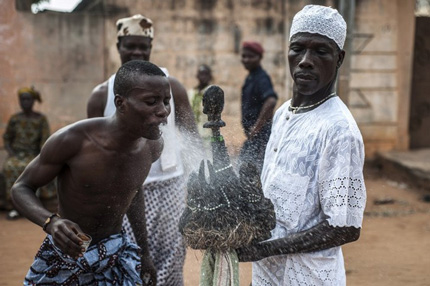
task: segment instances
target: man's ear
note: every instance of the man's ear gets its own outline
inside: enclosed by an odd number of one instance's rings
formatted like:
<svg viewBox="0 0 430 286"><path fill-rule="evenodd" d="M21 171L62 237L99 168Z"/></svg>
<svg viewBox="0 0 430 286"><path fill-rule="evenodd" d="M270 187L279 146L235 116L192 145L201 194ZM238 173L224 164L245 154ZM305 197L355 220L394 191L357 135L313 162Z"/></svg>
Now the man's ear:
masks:
<svg viewBox="0 0 430 286"><path fill-rule="evenodd" d="M116 94L114 98L114 102L117 110L122 113L125 109L126 108L125 104L126 98L125 99L122 95Z"/></svg>
<svg viewBox="0 0 430 286"><path fill-rule="evenodd" d="M345 55L345 51L343 50L341 50L338 55L337 66L336 64L337 68L340 68L343 62Z"/></svg>

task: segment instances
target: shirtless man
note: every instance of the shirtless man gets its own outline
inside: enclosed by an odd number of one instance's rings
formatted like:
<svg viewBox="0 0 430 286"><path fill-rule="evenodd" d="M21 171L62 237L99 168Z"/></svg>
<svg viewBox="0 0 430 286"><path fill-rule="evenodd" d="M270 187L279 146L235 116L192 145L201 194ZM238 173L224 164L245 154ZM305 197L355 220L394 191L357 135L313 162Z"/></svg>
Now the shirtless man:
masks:
<svg viewBox="0 0 430 286"><path fill-rule="evenodd" d="M47 141L40 153L27 167L12 188L12 198L19 212L38 225L48 234L25 279L24 285L64 285L91 285L97 281L109 285L143 285L156 285L156 272L149 255L144 214L143 194L141 187L153 162L158 159L163 148L163 142L159 125L166 123L170 110L170 84L164 74L156 65L140 60L126 62L118 71L114 85L116 112L111 116L83 120L65 127L52 135ZM35 194L36 189L51 181L57 176L59 205L58 214L53 214L44 208ZM123 217L126 212L133 227L138 246L130 241L121 231ZM89 247L85 252L83 241L77 234L87 234L93 239Z"/></svg>
<svg viewBox="0 0 430 286"><path fill-rule="evenodd" d="M193 158L199 155L201 148L195 146L200 146L200 141L192 110L188 101L186 90L178 80L170 76L166 68L161 68L166 75L170 84L172 98L170 103L171 109L167 124L163 130L163 135L165 148L157 161L152 166L144 183L143 190L146 204L145 213L148 233L150 254L157 270L157 281L159 285L174 286L184 285L183 278L183 269L185 261L186 248L178 228L179 219L185 207L186 190L184 166L185 158ZM152 20L138 14L130 17L122 18L117 21L117 48L122 64L137 59L149 61L152 49L154 30ZM89 118L95 117L110 116L115 110L113 103L113 83L116 75L112 74L108 80L95 87L89 99L87 106L87 114ZM133 242L135 238L134 231L125 215L123 224L123 228ZM192 144L182 145L177 129Z"/></svg>

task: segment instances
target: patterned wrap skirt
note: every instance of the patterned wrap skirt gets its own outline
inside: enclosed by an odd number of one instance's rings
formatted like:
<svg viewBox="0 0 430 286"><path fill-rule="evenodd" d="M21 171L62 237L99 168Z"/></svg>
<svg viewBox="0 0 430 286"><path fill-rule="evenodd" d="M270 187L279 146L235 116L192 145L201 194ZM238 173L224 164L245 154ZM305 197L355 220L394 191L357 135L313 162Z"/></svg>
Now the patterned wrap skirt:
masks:
<svg viewBox="0 0 430 286"><path fill-rule="evenodd" d="M74 286L93 285L102 286L113 285L130 286L141 285L140 272L141 267L140 258L138 254L139 248L136 244L130 242L125 234L115 234L89 247L82 257L75 259L63 253L59 248L54 245L52 237L49 234L45 239L32 264L25 278L24 285L61 285Z"/></svg>

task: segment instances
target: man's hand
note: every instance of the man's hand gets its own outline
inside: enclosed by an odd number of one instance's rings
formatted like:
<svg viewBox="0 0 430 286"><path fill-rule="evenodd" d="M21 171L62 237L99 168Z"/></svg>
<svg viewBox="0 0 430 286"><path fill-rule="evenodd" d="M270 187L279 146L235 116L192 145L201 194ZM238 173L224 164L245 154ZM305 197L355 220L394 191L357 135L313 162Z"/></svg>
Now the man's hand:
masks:
<svg viewBox="0 0 430 286"><path fill-rule="evenodd" d="M67 219L55 218L48 226L45 231L50 234L53 238L54 244L59 248L66 254L76 259L79 257L82 257L85 250L82 245L84 241L78 237L77 233L83 233L79 226L75 223Z"/></svg>
<svg viewBox="0 0 430 286"><path fill-rule="evenodd" d="M143 284L141 285L148 286L155 286L157 283L156 270L154 265L149 255L145 255L141 257L141 271L140 276Z"/></svg>

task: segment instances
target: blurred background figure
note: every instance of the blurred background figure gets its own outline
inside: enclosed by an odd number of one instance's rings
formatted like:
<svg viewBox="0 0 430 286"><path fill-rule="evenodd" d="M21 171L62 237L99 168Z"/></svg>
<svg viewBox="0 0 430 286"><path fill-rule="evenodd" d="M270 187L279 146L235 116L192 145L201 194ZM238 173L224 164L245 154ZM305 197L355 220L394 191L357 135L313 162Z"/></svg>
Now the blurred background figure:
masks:
<svg viewBox="0 0 430 286"><path fill-rule="evenodd" d="M32 87L30 88L25 87L18 90L18 95L21 111L11 116L8 123L6 130L3 136L5 149L9 155L4 162L3 171L6 183L6 199L7 219L15 219L19 217L19 213L13 207L10 195L10 189L30 161L34 159L39 153L42 146L50 134L49 125L46 116L33 110L35 101L42 102L39 92ZM43 200L48 200L56 197L55 187L52 183L38 190L38 195Z"/></svg>
<svg viewBox="0 0 430 286"><path fill-rule="evenodd" d="M203 124L207 121L207 116L203 112L203 107L202 103L203 95L207 87L211 84L213 80L212 71L209 66L205 64L201 64L198 68L196 77L198 81L198 85L188 91L188 98L192 108L195 118L199 133L204 142L205 147L209 148L210 144L211 130L207 128L203 128Z"/></svg>
<svg viewBox="0 0 430 286"><path fill-rule="evenodd" d="M272 82L270 77L260 64L263 57L264 50L260 43L251 41L247 41L242 44L241 62L245 68L249 73L242 87L241 107L242 111L242 125L247 139L244 143L240 152L239 158L239 162L250 162L256 165L260 173L263 163L265 150L270 134L272 122L272 118L278 97L273 88Z"/></svg>

